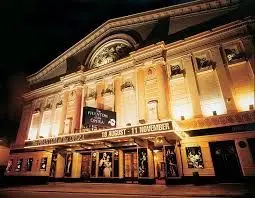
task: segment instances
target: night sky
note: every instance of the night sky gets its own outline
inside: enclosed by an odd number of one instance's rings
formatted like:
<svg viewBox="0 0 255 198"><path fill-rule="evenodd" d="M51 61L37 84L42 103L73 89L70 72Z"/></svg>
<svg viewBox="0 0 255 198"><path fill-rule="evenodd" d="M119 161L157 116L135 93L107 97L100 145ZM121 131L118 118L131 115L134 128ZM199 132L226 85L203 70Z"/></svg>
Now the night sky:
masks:
<svg viewBox="0 0 255 198"><path fill-rule="evenodd" d="M18 126L22 109L22 101L21 96L27 88L24 77L37 71L73 45L96 28L109 19L172 5L186 2L191 0L40 0L8 0L5 2L1 2L0 10L1 24L1 35L0 90L1 95L0 100L0 137L5 136L10 139L14 139Z"/></svg>

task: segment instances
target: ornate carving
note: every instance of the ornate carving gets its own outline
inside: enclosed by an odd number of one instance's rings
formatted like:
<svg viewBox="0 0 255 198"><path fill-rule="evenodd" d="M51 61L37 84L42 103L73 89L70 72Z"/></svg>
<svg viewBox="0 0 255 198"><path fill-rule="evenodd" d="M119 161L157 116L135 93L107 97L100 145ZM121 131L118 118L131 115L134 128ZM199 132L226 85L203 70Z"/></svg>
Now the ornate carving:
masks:
<svg viewBox="0 0 255 198"><path fill-rule="evenodd" d="M197 67L198 65L198 70L206 69L210 69L215 67L216 65L216 63L214 61L210 60L205 57L199 58L200 57L196 57Z"/></svg>
<svg viewBox="0 0 255 198"><path fill-rule="evenodd" d="M125 89L129 88L133 88L134 90L134 86L132 82L131 81L128 81L124 82L121 86L121 91L123 91Z"/></svg>
<svg viewBox="0 0 255 198"><path fill-rule="evenodd" d="M228 62L231 63L237 62L241 61L246 60L246 54L243 52L239 52L235 49L225 49L225 51L227 58Z"/></svg>
<svg viewBox="0 0 255 198"><path fill-rule="evenodd" d="M114 44L104 47L97 53L96 57L92 60L91 67L92 68L97 68L109 63L114 62L118 60L127 56L131 50L132 49L128 46L122 43L114 43Z"/></svg>

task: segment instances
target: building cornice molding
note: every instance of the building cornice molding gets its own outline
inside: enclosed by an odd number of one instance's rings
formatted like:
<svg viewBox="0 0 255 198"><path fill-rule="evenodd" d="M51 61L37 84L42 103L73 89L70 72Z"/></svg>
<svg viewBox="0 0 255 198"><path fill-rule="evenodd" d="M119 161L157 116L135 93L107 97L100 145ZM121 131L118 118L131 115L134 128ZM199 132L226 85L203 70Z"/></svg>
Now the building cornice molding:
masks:
<svg viewBox="0 0 255 198"><path fill-rule="evenodd" d="M194 36L189 37L179 41L172 43L166 45L166 56L167 62L170 58L173 59L177 57L190 54L195 51L198 51L202 49L210 48L223 43L237 38L240 40L241 38L249 36L249 33L247 27L249 24L253 24L255 23L255 19L250 19L248 20L241 21L237 21L212 29L213 30L203 32Z"/></svg>
<svg viewBox="0 0 255 198"><path fill-rule="evenodd" d="M223 8L232 7L237 7L241 0L231 0L233 1L225 0L198 0L196 1L190 2L182 4L176 5L154 10L140 13L131 15L109 20L104 23L84 38L71 47L48 64L37 72L27 77L28 83L32 84L49 72L65 61L69 57L79 52L89 45L104 33L108 32L108 30L129 25L140 23L144 23L150 21L156 20L165 17L173 17L190 14L197 13L205 11L218 10Z"/></svg>

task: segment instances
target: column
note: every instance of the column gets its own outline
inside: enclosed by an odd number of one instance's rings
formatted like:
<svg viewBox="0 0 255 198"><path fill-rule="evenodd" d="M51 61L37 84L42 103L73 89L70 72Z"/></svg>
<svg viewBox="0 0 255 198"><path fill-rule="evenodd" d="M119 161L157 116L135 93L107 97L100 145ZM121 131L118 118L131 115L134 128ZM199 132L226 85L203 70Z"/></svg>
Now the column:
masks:
<svg viewBox="0 0 255 198"><path fill-rule="evenodd" d="M82 155L80 153L76 152L74 152L73 155L72 168L72 172L71 177L74 178L80 178L81 174L81 169Z"/></svg>
<svg viewBox="0 0 255 198"><path fill-rule="evenodd" d="M60 154L57 155L56 169L55 178L63 178L64 176L64 171L65 161L64 157Z"/></svg>
<svg viewBox="0 0 255 198"><path fill-rule="evenodd" d="M146 112L145 95L145 88L144 81L145 79L144 74L144 70L143 68L139 68L137 71L137 88L138 92L137 90L138 98L138 119L141 120L145 120L146 118Z"/></svg>
<svg viewBox="0 0 255 198"><path fill-rule="evenodd" d="M80 86L75 89L76 95L74 103L75 108L74 106L73 122L72 127L72 132L75 132L75 129L80 129L80 120L81 114L82 98L82 87Z"/></svg>
<svg viewBox="0 0 255 198"><path fill-rule="evenodd" d="M119 155L119 178L124 178L124 159L123 152L120 148L118 151Z"/></svg>
<svg viewBox="0 0 255 198"><path fill-rule="evenodd" d="M155 169L154 164L154 155L152 150L151 149L147 149L148 155L148 170L149 174L148 175L150 179L154 179L155 178L155 174L154 169Z"/></svg>
<svg viewBox="0 0 255 198"><path fill-rule="evenodd" d="M116 76L114 80L115 96L115 106L116 118L117 122L116 126L119 127L121 124L121 82L122 84L121 76L119 75L117 76Z"/></svg>
<svg viewBox="0 0 255 198"><path fill-rule="evenodd" d="M167 87L167 74L165 66L161 63L159 63L156 67L157 76L159 85L159 91L158 98L159 96L158 107L159 120L169 119L170 118L169 109L169 93Z"/></svg>
<svg viewBox="0 0 255 198"><path fill-rule="evenodd" d="M197 84L197 82L195 74L193 67L191 56L192 55L187 55L183 57L183 66L185 70L187 81L188 81L191 98L193 108L194 116L195 117L202 117L202 113L200 103L200 99L199 92Z"/></svg>
<svg viewBox="0 0 255 198"><path fill-rule="evenodd" d="M225 103L227 109L227 113L235 112L236 111L236 107L235 105L233 96L231 90L231 81L229 76L224 67L224 65L223 60L222 60L220 51L219 46L218 46L211 49L212 59L212 60L216 62L216 73L218 77L219 82L222 93Z"/></svg>
<svg viewBox="0 0 255 198"><path fill-rule="evenodd" d="M64 124L66 117L67 107L67 103L69 91L67 90L63 90L62 103L62 111L60 121L60 126L59 133L60 135L64 133Z"/></svg>
<svg viewBox="0 0 255 198"><path fill-rule="evenodd" d="M102 81L100 82L98 82L96 86L97 98L96 97L97 108L102 109L104 109L103 101L104 101L102 96L102 92L104 89L104 82Z"/></svg>

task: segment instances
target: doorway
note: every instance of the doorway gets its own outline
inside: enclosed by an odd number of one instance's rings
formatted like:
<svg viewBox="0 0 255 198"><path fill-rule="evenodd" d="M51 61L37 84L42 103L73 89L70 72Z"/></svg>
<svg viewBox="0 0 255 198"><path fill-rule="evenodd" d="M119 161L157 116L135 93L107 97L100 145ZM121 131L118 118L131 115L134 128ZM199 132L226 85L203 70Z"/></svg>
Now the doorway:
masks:
<svg viewBox="0 0 255 198"><path fill-rule="evenodd" d="M227 182L232 181L239 181L242 177L242 173L240 164L236 150L235 144L234 141L223 141L221 142L213 142L209 143L215 172L215 174L218 180Z"/></svg>
<svg viewBox="0 0 255 198"><path fill-rule="evenodd" d="M137 165L137 151L125 151L124 154L124 174L125 180L134 183L134 182L136 183L138 178Z"/></svg>
<svg viewBox="0 0 255 198"><path fill-rule="evenodd" d="M86 180L87 179L91 178L90 177L90 165L91 155L89 154L85 154L83 155L82 156L81 171L81 178Z"/></svg>

